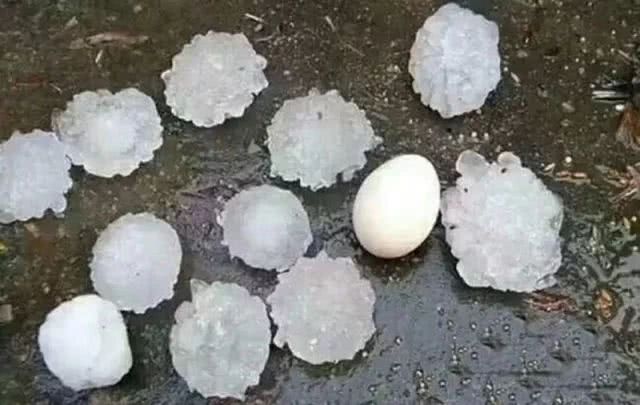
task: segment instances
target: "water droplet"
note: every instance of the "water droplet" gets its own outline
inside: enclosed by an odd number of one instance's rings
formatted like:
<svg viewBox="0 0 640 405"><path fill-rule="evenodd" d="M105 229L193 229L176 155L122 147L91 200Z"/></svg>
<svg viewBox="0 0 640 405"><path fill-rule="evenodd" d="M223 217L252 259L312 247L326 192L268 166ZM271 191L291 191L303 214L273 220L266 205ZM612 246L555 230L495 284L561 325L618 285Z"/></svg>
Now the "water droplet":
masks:
<svg viewBox="0 0 640 405"><path fill-rule="evenodd" d="M423 370L419 368L415 372L415 376L419 378L423 377L424 375L424 374Z"/></svg>
<svg viewBox="0 0 640 405"><path fill-rule="evenodd" d="M533 400L540 398L541 394L541 392L539 391L535 391L530 394L530 398Z"/></svg>
<svg viewBox="0 0 640 405"><path fill-rule="evenodd" d="M512 327L508 324L504 324L503 327L503 331L508 333L509 331L510 333L511 328Z"/></svg>
<svg viewBox="0 0 640 405"><path fill-rule="evenodd" d="M516 395L515 393L511 393L508 395L508 399L513 402L517 401L516 400Z"/></svg>
<svg viewBox="0 0 640 405"><path fill-rule="evenodd" d="M438 384L440 388L446 388L447 382L446 384L446 380L443 379L439 381Z"/></svg>
<svg viewBox="0 0 640 405"><path fill-rule="evenodd" d="M470 329L473 331L475 331L477 328L477 324L475 322L471 322L469 325Z"/></svg>
<svg viewBox="0 0 640 405"><path fill-rule="evenodd" d="M398 337L395 338L394 342L397 346L398 345L402 344L403 340L402 338L398 336Z"/></svg>
<svg viewBox="0 0 640 405"><path fill-rule="evenodd" d="M464 377L461 381L461 385L465 386L466 385L470 384L472 380L470 377Z"/></svg>
<svg viewBox="0 0 640 405"><path fill-rule="evenodd" d="M455 326L454 322L451 320L447 320L447 326L448 330L453 330L454 326Z"/></svg>
<svg viewBox="0 0 640 405"><path fill-rule="evenodd" d="M401 366L399 363L395 363L391 366L390 370L394 373L396 373L400 370Z"/></svg>
<svg viewBox="0 0 640 405"><path fill-rule="evenodd" d="M478 353L474 351L473 353L472 351L470 355L471 359L476 360L478 359Z"/></svg>
<svg viewBox="0 0 640 405"><path fill-rule="evenodd" d="M438 306L437 309L437 311L438 315L443 316L444 316L445 312L445 310L442 306Z"/></svg>

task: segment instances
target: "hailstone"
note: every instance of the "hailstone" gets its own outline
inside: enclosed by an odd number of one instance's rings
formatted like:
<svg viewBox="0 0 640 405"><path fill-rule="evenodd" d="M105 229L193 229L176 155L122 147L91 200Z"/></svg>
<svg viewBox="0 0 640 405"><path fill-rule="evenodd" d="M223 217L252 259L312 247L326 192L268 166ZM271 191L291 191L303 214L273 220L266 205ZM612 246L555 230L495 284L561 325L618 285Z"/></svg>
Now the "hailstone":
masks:
<svg viewBox="0 0 640 405"><path fill-rule="evenodd" d="M162 134L163 128L153 99L133 87L114 94L107 90L87 91L75 95L65 111L53 114L52 124L65 148L67 154L75 165L82 165L87 172L101 177L126 176L132 173L142 163L152 160L154 151L162 145Z"/></svg>
<svg viewBox="0 0 640 405"><path fill-rule="evenodd" d="M182 255L180 241L176 232L168 223L148 213L126 214L110 224L99 236L93 248L93 258L90 264L92 281L95 290L103 297L113 302L122 310L131 310L137 313L143 313L148 309L154 307L162 301L171 298L174 292L173 288L179 274Z"/></svg>
<svg viewBox="0 0 640 405"><path fill-rule="evenodd" d="M308 362L314 364L352 359L357 352L362 349L376 330L373 318L375 299L375 295L369 281L361 277L360 273L350 258L342 258L330 259L323 250L315 259L301 258L289 271L278 276L279 283L274 292L267 300L271 307L271 316L278 329L273 343L282 348L286 343L295 356Z"/></svg>
<svg viewBox="0 0 640 405"><path fill-rule="evenodd" d="M246 189L229 200L221 217L221 222L224 232L223 244L228 246L231 256L238 257L252 267L279 271L287 269L297 261L306 251L312 241L312 237L307 213L300 202L292 192L272 186L265 185Z"/></svg>
<svg viewBox="0 0 640 405"><path fill-rule="evenodd" d="M54 133L37 130L32 132L25 134L15 131L11 138L0 145L0 223L7 224L17 220L24 221L34 218L41 218L49 208L56 214L62 213L68 205L64 194L73 186L69 171L71 163L65 155L64 147L58 140Z"/></svg>
<svg viewBox="0 0 640 405"><path fill-rule="evenodd" d="M206 397L230 397L243 400L247 388L257 384L267 361L271 337L270 324L265 306L261 299L250 295L248 291L238 285L216 282L210 285L198 280L191 280L192 301L181 303L175 314L176 323L172 328L170 336L170 350L174 367L180 376L184 378L191 390L195 390Z"/></svg>
<svg viewBox="0 0 640 405"><path fill-rule="evenodd" d="M415 41L410 52L409 71L413 78L413 90L421 95L421 102L439 112L442 117L448 118L475 110L482 107L488 95L497 85L500 80L500 57L498 48L499 32L497 25L483 17L453 3L448 3L427 19L421 29L417 32Z"/></svg>
<svg viewBox="0 0 640 405"><path fill-rule="evenodd" d="M455 186L444 192L441 209L443 223L446 229L446 238L454 256L458 258L457 270L465 282L472 287L487 287L507 291L528 292L548 287L556 283L553 275L558 269L562 261L560 230L563 218L562 202L528 169L523 167L519 158L512 153L506 152L499 155L497 162L489 164L484 157L472 151L464 151L457 160L456 169L461 175Z"/></svg>
<svg viewBox="0 0 640 405"><path fill-rule="evenodd" d="M287 100L274 117L271 124L267 129L268 134L267 145L271 154L271 176L279 176L288 181L299 180L301 185L315 190L333 185L340 173L343 181L350 181L355 173L366 165L365 152L374 148L381 143L382 139L376 136L363 110L352 102L346 102L335 89L322 95L316 90L312 90L308 96Z"/></svg>
<svg viewBox="0 0 640 405"><path fill-rule="evenodd" d="M221 124L228 118L242 116L245 110L253 101L255 96L268 86L268 82L263 72L267 64L266 59L256 53L250 42L244 34L217 33L210 30L206 35L197 35L173 59L172 68L161 75L166 85L165 97L174 115L184 120L189 121L200 127L211 127Z"/></svg>
<svg viewBox="0 0 640 405"><path fill-rule="evenodd" d="M39 330L38 343L47 367L65 385L77 391L85 389L103 387L116 384L128 372L132 365L132 357L125 324L123 318L114 304L95 295L82 295L62 303L48 314Z"/></svg>

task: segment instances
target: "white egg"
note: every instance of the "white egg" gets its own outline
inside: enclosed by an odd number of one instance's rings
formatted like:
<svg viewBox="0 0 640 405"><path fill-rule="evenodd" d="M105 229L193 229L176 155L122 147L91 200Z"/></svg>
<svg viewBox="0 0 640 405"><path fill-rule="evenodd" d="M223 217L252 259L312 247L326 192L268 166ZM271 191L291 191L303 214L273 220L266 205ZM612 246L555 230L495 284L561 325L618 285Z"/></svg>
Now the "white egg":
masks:
<svg viewBox="0 0 640 405"><path fill-rule="evenodd" d="M356 196L352 218L356 235L362 247L375 256L388 259L401 257L413 251L425 241L436 222L440 205L440 186L437 174L431 162L420 155L410 154L396 157L384 163L370 174L362 184Z"/></svg>

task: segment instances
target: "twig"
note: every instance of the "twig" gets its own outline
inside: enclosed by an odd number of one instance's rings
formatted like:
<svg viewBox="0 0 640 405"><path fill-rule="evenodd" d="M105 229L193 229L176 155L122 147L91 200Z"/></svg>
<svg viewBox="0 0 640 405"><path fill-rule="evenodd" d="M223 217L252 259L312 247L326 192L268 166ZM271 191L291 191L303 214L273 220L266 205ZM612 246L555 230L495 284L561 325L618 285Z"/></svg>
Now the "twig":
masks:
<svg viewBox="0 0 640 405"><path fill-rule="evenodd" d="M246 13L244 14L245 18L252 20L259 23L265 23L264 19L249 13Z"/></svg>
<svg viewBox="0 0 640 405"><path fill-rule="evenodd" d="M336 27L333 22L329 16L325 16L324 19L327 23L333 32L335 32L337 31Z"/></svg>

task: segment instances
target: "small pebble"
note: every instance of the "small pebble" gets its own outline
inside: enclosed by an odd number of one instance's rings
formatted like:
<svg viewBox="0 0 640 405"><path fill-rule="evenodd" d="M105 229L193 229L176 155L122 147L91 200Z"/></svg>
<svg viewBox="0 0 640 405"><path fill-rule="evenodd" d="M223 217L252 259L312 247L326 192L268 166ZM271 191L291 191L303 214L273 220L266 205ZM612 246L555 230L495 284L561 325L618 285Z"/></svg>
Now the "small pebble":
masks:
<svg viewBox="0 0 640 405"><path fill-rule="evenodd" d="M563 110L567 113L574 113L575 111L575 107L569 102L563 102L562 105Z"/></svg>
<svg viewBox="0 0 640 405"><path fill-rule="evenodd" d="M1 305L0 306L0 324L4 324L12 322L14 318L13 319L12 305L10 304L3 304Z"/></svg>

